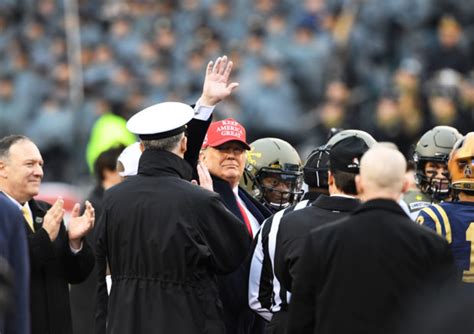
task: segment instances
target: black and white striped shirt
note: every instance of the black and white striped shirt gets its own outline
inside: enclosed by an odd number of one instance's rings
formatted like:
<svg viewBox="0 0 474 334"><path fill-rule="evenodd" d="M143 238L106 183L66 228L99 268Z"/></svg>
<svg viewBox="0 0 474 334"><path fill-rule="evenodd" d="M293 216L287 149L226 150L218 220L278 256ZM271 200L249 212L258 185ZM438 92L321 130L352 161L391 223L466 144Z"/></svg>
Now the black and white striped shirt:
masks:
<svg viewBox="0 0 474 334"><path fill-rule="evenodd" d="M283 288L274 273L275 248L277 235L281 219L285 215L296 210L302 209L308 206L313 200L303 200L297 204L286 209L282 210L265 220L255 238L251 263L249 279L249 288L248 295L250 308L268 321L270 321L274 313L287 306L291 296L290 293Z"/></svg>

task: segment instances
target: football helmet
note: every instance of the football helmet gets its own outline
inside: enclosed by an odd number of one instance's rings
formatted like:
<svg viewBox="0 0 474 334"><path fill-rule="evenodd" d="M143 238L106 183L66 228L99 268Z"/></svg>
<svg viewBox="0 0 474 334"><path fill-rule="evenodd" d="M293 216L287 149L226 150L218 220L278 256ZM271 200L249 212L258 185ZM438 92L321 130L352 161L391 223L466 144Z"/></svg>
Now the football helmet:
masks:
<svg viewBox="0 0 474 334"><path fill-rule="evenodd" d="M451 179L451 187L456 190L467 191L474 192L474 132L470 132L464 137L456 142L450 156L448 167Z"/></svg>
<svg viewBox="0 0 474 334"><path fill-rule="evenodd" d="M273 211L277 211L290 205L298 201L302 194L302 165L300 157L294 148L287 142L283 140L275 138L262 138L250 144L251 149L247 153L247 160L243 176L240 183L251 195Z"/></svg>
<svg viewBox="0 0 474 334"><path fill-rule="evenodd" d="M351 129L337 131L333 134L325 145L323 145L312 151L308 157L303 169L304 181L310 187L328 189L328 183L329 157L331 147L342 140L353 136L362 138L369 148L377 142L371 135L364 131Z"/></svg>
<svg viewBox="0 0 474 334"><path fill-rule="evenodd" d="M363 140L364 140L368 147L370 147L377 143L377 142L370 134L366 132L361 130L351 129L346 129L348 130L343 130L338 132L331 137L328 141L326 145L330 147L334 145L340 141L348 137L353 137L351 136L359 137Z"/></svg>
<svg viewBox="0 0 474 334"><path fill-rule="evenodd" d="M443 200L449 196L449 176L447 172L444 179L436 178L425 173L425 167L428 162L439 163L443 164L447 166L449 155L454 145L462 136L455 128L448 126L437 126L428 131L421 137L416 145L413 156L413 160L415 163L415 181L422 192L428 194L436 201Z"/></svg>

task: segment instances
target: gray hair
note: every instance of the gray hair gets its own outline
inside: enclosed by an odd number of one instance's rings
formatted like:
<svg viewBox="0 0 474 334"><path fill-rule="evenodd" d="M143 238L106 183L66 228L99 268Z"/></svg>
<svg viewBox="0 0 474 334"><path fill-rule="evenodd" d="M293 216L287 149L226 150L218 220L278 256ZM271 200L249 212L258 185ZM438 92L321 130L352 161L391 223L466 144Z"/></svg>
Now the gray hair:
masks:
<svg viewBox="0 0 474 334"><path fill-rule="evenodd" d="M173 136L161 139L147 140L142 140L143 145L146 151L147 150L160 150L171 151L175 150L178 146L181 139L184 135L184 132Z"/></svg>
<svg viewBox="0 0 474 334"><path fill-rule="evenodd" d="M8 159L10 154L10 148L15 144L20 141L31 141L31 139L25 136L21 135L10 135L4 137L0 139L0 159Z"/></svg>

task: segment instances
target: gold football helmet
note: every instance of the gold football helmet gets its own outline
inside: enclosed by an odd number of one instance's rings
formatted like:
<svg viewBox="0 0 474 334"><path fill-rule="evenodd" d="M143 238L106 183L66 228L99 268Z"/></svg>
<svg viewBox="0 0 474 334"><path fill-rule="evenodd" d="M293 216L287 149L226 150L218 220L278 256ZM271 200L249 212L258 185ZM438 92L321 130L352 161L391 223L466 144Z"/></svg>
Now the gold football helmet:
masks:
<svg viewBox="0 0 474 334"><path fill-rule="evenodd" d="M452 188L456 190L467 191L474 192L474 132L471 132L456 142L450 155L450 158L448 164L448 168L450 173Z"/></svg>

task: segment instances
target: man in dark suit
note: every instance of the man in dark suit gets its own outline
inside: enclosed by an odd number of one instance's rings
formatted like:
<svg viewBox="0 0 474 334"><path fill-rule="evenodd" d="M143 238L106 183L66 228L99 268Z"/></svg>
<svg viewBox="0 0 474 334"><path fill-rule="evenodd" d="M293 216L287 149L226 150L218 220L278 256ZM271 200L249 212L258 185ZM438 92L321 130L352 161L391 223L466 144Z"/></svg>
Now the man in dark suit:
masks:
<svg viewBox="0 0 474 334"><path fill-rule="evenodd" d="M0 192L0 267L5 268L1 261L5 261L5 265L9 270L7 273L1 270L0 275L5 274L12 274L12 279L14 282L10 296L12 300L8 300L7 309L5 314L1 313L3 310L0 304L0 333L25 334L30 333L29 298L29 260L26 236L23 225L23 218L17 207L4 194Z"/></svg>
<svg viewBox="0 0 474 334"><path fill-rule="evenodd" d="M413 223L406 215L397 202L408 184L405 178L406 160L399 151L384 145L375 145L361 159L360 175L356 177L357 190L364 203L350 215L336 222L312 230L306 241L293 286L288 333L396 333L413 311L414 302L422 308L424 299L459 278L454 265L454 261L447 242L432 232Z"/></svg>
<svg viewBox="0 0 474 334"><path fill-rule="evenodd" d="M246 132L244 127L233 119L229 118L218 122L211 123L204 141L201 160L211 174L214 191L220 194L227 208L237 216L246 227L249 235L246 252L250 251L252 240L264 219L270 216L271 212L239 186L239 182L244 170L246 158L246 151L250 149L246 141ZM223 304L226 333L231 334L262 333L264 321L256 317L249 307L247 292L249 263L244 262L237 271L229 275L219 277L218 283L220 296Z"/></svg>
<svg viewBox="0 0 474 334"><path fill-rule="evenodd" d="M60 197L52 206L46 202L36 201L33 197L39 193L39 189L43 175L43 159L37 147L29 138L18 135L12 135L0 139L0 189L23 214L29 249L31 281L30 286L31 327L33 334L72 334L71 315L69 301L69 284L79 283L85 280L91 271L94 264L94 258L91 249L83 237L92 229L94 222L94 210L91 204L87 201L84 214L79 216L80 206L77 202L73 209L67 230L63 222L64 211L63 207L64 202Z"/></svg>

